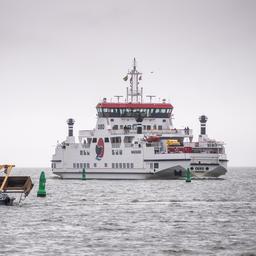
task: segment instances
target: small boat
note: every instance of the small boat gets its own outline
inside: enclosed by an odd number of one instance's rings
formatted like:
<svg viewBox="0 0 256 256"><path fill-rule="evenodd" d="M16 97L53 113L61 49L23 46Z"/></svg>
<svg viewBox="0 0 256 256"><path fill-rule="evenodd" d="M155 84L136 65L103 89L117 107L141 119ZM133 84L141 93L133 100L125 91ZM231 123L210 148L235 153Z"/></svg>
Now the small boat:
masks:
<svg viewBox="0 0 256 256"><path fill-rule="evenodd" d="M19 203L26 198L29 194L33 187L33 184L31 179L30 176L10 176L12 169L16 165L12 165L7 164L3 165L0 165L0 171L3 169L4 176L0 176L0 205L13 205L13 203L16 198L12 196L8 195L11 194L20 194L20 198Z"/></svg>

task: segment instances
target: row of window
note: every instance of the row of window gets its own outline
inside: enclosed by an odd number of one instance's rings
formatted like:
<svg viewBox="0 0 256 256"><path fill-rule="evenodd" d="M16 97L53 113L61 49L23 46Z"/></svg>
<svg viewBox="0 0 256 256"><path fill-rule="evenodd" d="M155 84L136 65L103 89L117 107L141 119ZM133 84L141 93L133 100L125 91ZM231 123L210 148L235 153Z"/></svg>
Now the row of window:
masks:
<svg viewBox="0 0 256 256"><path fill-rule="evenodd" d="M115 109L101 108L97 108L98 116L101 117L135 117L135 118L139 115L150 118L169 118L171 115L172 109Z"/></svg>
<svg viewBox="0 0 256 256"><path fill-rule="evenodd" d="M73 163L73 168L77 169L75 168L80 169L78 168L82 169L83 168L88 168L86 169L90 168L90 164L88 163Z"/></svg>
<svg viewBox="0 0 256 256"><path fill-rule="evenodd" d="M84 150L80 150L80 155L90 155L90 152Z"/></svg>
<svg viewBox="0 0 256 256"><path fill-rule="evenodd" d="M122 150L112 150L112 155L122 155Z"/></svg>
<svg viewBox="0 0 256 256"><path fill-rule="evenodd" d="M117 108L97 108L98 113L119 113L123 114L128 113L145 113L149 115L149 114L156 113L171 113L171 110L173 109L163 109L165 108L157 109L159 108L151 109L153 108L147 109L133 109L125 108L127 109Z"/></svg>
<svg viewBox="0 0 256 256"><path fill-rule="evenodd" d="M131 168L134 168L134 163L112 163L112 167L113 169L117 168L124 169L129 168L127 169Z"/></svg>
<svg viewBox="0 0 256 256"><path fill-rule="evenodd" d="M111 128L114 130L122 129L131 130L131 129L135 130L137 126L138 125L129 125L125 126L123 125L117 126L119 125L115 125ZM143 129L146 130L162 130L162 126L160 125L156 126L158 125L152 125L154 126L148 125L143 125ZM98 128L99 130L103 130L105 128L104 124L98 124ZM166 122L165 118L163 121L164 122Z"/></svg>
<svg viewBox="0 0 256 256"><path fill-rule="evenodd" d="M114 130L122 129L127 130L136 130L137 128L137 124L133 125L115 125L111 128ZM143 125L142 128L143 126L143 130L160 130L164 129L162 127L162 125L157 125L159 126L155 125ZM166 120L163 120L163 122L166 122Z"/></svg>
<svg viewBox="0 0 256 256"><path fill-rule="evenodd" d="M141 150L132 150L131 153L134 154L141 154ZM139 146L140 146L140 145L139 144Z"/></svg>
<svg viewBox="0 0 256 256"><path fill-rule="evenodd" d="M159 163L150 163L150 169L158 169L159 167Z"/></svg>
<svg viewBox="0 0 256 256"><path fill-rule="evenodd" d="M112 163L112 167L113 169L118 168L123 169L130 168L134 168L134 163ZM89 169L90 167L90 163L73 163L73 168L76 169L82 169L84 168ZM94 163L93 166L95 168L97 168L97 163ZM108 166L108 164L106 163L104 163L104 167L107 168ZM54 168L56 167L51 167Z"/></svg>
<svg viewBox="0 0 256 256"><path fill-rule="evenodd" d="M105 124L99 124L98 127L99 130L103 130L105 126L103 125Z"/></svg>

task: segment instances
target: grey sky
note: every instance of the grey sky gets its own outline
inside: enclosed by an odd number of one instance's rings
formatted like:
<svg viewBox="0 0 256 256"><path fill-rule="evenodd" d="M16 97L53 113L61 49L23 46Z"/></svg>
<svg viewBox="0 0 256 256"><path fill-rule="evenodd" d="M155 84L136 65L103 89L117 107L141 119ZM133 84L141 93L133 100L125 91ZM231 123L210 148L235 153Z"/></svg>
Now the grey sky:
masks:
<svg viewBox="0 0 256 256"><path fill-rule="evenodd" d="M75 130L76 136L79 129L94 129L96 118L95 104L103 97L110 98L117 94L125 94L125 83L122 78L130 67L133 57L137 58L140 71L144 74L143 83L145 94L152 94L169 99L174 106L174 123L177 128L187 126L193 128L197 137L199 129L198 115L205 114L209 117L207 129L209 137L225 141L228 155L230 161L229 165L256 166L255 148L256 104L256 1L192 0L103 1L11 0L0 0L0 91L1 95L0 108L1 121L0 146L0 162L12 162L19 166L49 166L56 141L65 139L67 132L66 118L71 117L76 119Z"/></svg>

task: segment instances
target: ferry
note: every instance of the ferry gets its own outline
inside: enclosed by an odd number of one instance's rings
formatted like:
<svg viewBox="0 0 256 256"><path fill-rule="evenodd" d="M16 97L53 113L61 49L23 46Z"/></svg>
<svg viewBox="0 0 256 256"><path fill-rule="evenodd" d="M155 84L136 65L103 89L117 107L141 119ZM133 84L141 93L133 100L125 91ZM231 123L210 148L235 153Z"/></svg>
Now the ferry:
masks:
<svg viewBox="0 0 256 256"><path fill-rule="evenodd" d="M132 68L123 79L130 84L126 89L126 96L122 102L122 96L117 96L115 101L104 98L96 105L97 115L96 127L91 130L80 130L77 138L73 135L74 118L67 119L68 129L68 135L62 143L57 143L51 162L52 172L63 179L179 179L185 176L185 172L189 169L193 177L218 177L227 173L227 158L223 142L208 138L206 131L207 116L201 115L199 119L201 125L199 139L193 142L193 131L188 127L180 129L175 128L173 124L173 105L164 99L159 102L152 101L155 97L149 94L147 102L143 95L143 89L140 85L143 76L137 69L137 64L134 57Z"/></svg>

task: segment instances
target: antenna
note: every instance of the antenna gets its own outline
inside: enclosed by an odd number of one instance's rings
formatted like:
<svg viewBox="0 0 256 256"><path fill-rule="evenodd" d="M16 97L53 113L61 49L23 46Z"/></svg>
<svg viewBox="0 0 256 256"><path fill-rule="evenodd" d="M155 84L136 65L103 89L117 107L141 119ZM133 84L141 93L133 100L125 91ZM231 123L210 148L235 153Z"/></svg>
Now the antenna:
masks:
<svg viewBox="0 0 256 256"><path fill-rule="evenodd" d="M142 73L138 72L137 69L137 63L135 57L133 60L133 69L127 73L126 77L124 77L124 81L128 81L127 80L130 82L130 86L131 87L127 88L127 97L126 95L127 102L131 102L142 103L143 97L143 90L139 89L139 80L142 80Z"/></svg>
<svg viewBox="0 0 256 256"><path fill-rule="evenodd" d="M117 96L113 96L117 98L117 102L119 103L119 99L123 97L124 96L119 95L115 95Z"/></svg>
<svg viewBox="0 0 256 256"><path fill-rule="evenodd" d="M150 103L152 103L152 98L157 97L154 95L146 95L146 98L147 96L150 100Z"/></svg>

